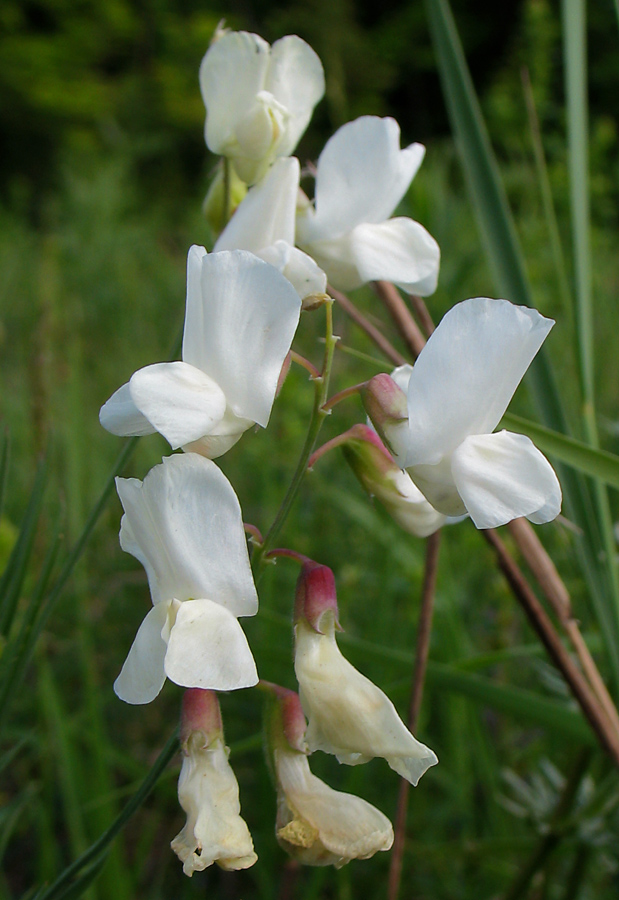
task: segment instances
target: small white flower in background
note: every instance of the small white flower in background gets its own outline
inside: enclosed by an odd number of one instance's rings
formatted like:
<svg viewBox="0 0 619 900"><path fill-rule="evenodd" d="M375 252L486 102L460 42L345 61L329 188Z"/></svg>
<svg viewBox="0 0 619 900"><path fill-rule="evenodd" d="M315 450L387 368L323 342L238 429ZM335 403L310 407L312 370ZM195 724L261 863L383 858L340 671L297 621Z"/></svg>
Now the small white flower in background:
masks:
<svg viewBox="0 0 619 900"><path fill-rule="evenodd" d="M309 45L296 35L287 36L275 42L272 47L258 35L245 32L227 32L213 43L202 60L200 71L200 85L206 109L205 139L211 152L231 159L240 178L251 185L261 178L275 158L290 155L307 127L315 106L324 94L324 75L321 62Z"/></svg>
<svg viewBox="0 0 619 900"><path fill-rule="evenodd" d="M297 585L295 612L295 669L302 706L308 720L306 738L310 751L319 750L335 755L339 762L354 766L376 757L384 757L390 767L415 786L429 767L438 763L435 753L417 740L405 726L392 703L382 691L356 669L342 656L335 638L335 630L339 628L334 577L331 569L308 561L303 566Z"/></svg>
<svg viewBox="0 0 619 900"><path fill-rule="evenodd" d="M214 251L240 249L250 251L277 268L293 285L302 300L309 295L324 295L326 288L326 276L310 256L295 247L295 225L297 201L299 189L300 165L295 157L276 160L262 181L249 190L214 246Z"/></svg>
<svg viewBox="0 0 619 900"><path fill-rule="evenodd" d="M181 362L160 363L140 369L104 405L100 412L100 422L108 431L123 436L161 433L174 449L183 448L213 458L223 454L254 424L266 427L277 390L279 377L298 324L301 305L298 295L288 280L272 266L250 253L241 250L208 254L204 248L193 245L188 253L186 314Z"/></svg>
<svg viewBox="0 0 619 900"><path fill-rule="evenodd" d="M147 573L153 606L141 625L114 688L120 699L133 704L148 703L159 694L166 677L181 686L228 691L257 683L256 665L237 617L256 615L258 600L252 576L239 503L231 484L214 463L194 453L165 458L143 480L116 478L117 489L125 511L120 528L120 546L142 563Z"/></svg>
<svg viewBox="0 0 619 900"><path fill-rule="evenodd" d="M215 863L225 870L229 871L248 868L257 861L248 827L240 815L239 787L228 760L229 751L224 742L223 728L218 701L215 692L191 688L184 693L181 726L181 741L183 760L178 786L179 803L187 815L186 824L170 845L183 864L183 872L191 878L194 871L201 871Z"/></svg>
<svg viewBox="0 0 619 900"><path fill-rule="evenodd" d="M266 732L269 756L277 789L276 837L283 849L304 865L341 867L354 859L367 859L379 851L387 851L393 843L393 830L390 822L383 813L359 797L333 789L311 772L307 758L307 749L303 737L306 725L298 695L291 691L270 684L273 696L268 713Z"/></svg>
<svg viewBox="0 0 619 900"><path fill-rule="evenodd" d="M528 437L506 431L493 433L518 385L554 323L536 311L501 300L474 298L457 304L445 316L428 341L410 373L405 414L395 386L388 388L388 376L379 376L365 394L367 412L397 458L432 505L444 515L457 516L468 513L478 528L494 528L523 515L538 524L555 519L561 508L561 489L553 468Z"/></svg>
<svg viewBox="0 0 619 900"><path fill-rule="evenodd" d="M439 246L422 225L406 217L389 218L405 194L423 159L425 148L416 143L401 151L399 126L394 119L364 116L341 127L328 141L317 162L314 207L308 203L300 212L297 223L297 244L316 260L333 286L342 290L351 290L373 280L390 280L407 292L427 296L436 290L440 257Z"/></svg>

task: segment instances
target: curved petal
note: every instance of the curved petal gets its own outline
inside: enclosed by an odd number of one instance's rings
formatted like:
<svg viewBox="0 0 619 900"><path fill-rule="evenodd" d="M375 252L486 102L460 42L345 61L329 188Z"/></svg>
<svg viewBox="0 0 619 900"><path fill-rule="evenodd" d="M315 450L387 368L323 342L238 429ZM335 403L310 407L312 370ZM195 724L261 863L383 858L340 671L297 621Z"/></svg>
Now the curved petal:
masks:
<svg viewBox="0 0 619 900"><path fill-rule="evenodd" d="M202 258L202 288L201 303L188 304L183 343L183 360L204 372L220 386L233 413L265 427L268 422L282 366L293 339L300 315L300 299L289 281L271 266L250 253L238 250L213 253Z"/></svg>
<svg viewBox="0 0 619 900"><path fill-rule="evenodd" d="M245 32L228 32L213 44L204 56L200 68L200 86L207 113L205 135L207 145L213 153L225 155L238 122L248 115L255 103L256 94L264 88L264 81L269 63L270 49L269 44L257 35Z"/></svg>
<svg viewBox="0 0 619 900"><path fill-rule="evenodd" d="M451 465L451 456L447 455L435 465L419 465L406 467L411 478L435 510L448 517L459 517L466 514L466 507L458 491L455 483Z"/></svg>
<svg viewBox="0 0 619 900"><path fill-rule="evenodd" d="M559 514L561 503L561 490L556 474L548 461L526 436L502 431L491 435L479 435L468 437L452 456L452 467L455 483L473 521L477 528L495 528L521 516L532 517L534 521L549 521Z"/></svg>
<svg viewBox="0 0 619 900"><path fill-rule="evenodd" d="M324 94L325 84L323 68L320 59L312 48L304 41L296 35L288 35L275 42L272 47L270 62L264 86L287 111L289 116L285 131L277 147L278 156L286 156L292 153L308 124L315 106Z"/></svg>
<svg viewBox="0 0 619 900"><path fill-rule="evenodd" d="M149 612L141 624L121 671L114 684L114 691L121 700L134 705L149 703L159 694L165 681L164 662L166 646L161 634L166 622L170 603L158 603Z"/></svg>
<svg viewBox="0 0 619 900"><path fill-rule="evenodd" d="M310 295L326 293L327 279L325 274L314 261L311 256L283 241L279 240L271 246L266 248L259 253L260 258L277 268L291 283L302 300Z"/></svg>
<svg viewBox="0 0 619 900"><path fill-rule="evenodd" d="M120 532L121 546L145 564L154 603L176 597L180 600L206 596L237 615L254 615L258 607L258 600L250 567L240 505L230 482L214 463L194 453L170 456L150 471L142 482L136 479L116 479L117 489L125 511Z"/></svg>
<svg viewBox="0 0 619 900"><path fill-rule="evenodd" d="M341 127L328 141L318 160L315 191L315 216L306 221L308 240L329 238L344 234L361 223L379 223L388 218L402 198L423 159L425 148L418 143L400 151L400 128L394 119L363 116Z"/></svg>
<svg viewBox="0 0 619 900"><path fill-rule="evenodd" d="M165 661L165 671L169 679L182 686L222 691L254 686L258 680L255 664L246 638L235 616L222 606L208 599L194 599L181 604L171 631Z"/></svg>
<svg viewBox="0 0 619 900"><path fill-rule="evenodd" d="M259 183L250 189L215 244L214 252L225 250L247 250L255 253L282 240L293 246L295 241L295 219L300 170L299 161L295 158L286 158L275 161L269 171Z"/></svg>
<svg viewBox="0 0 619 900"><path fill-rule="evenodd" d="M392 282L407 292L427 296L436 290L440 260L439 246L423 226L410 218L397 217L378 224L361 224L350 233L351 253L355 260L361 283L377 280L386 280Z"/></svg>
<svg viewBox="0 0 619 900"><path fill-rule="evenodd" d="M99 415L101 425L111 433L121 436L138 436L155 433L155 429L148 420L137 408L131 397L129 383L126 383L114 393L101 408Z"/></svg>
<svg viewBox="0 0 619 900"><path fill-rule="evenodd" d="M201 370L183 362L172 362L152 365L136 371L129 382L131 397L136 406L146 417L158 432L162 434L174 450L209 433L223 418L226 407L226 397L218 384Z"/></svg>
<svg viewBox="0 0 619 900"><path fill-rule="evenodd" d="M554 323L534 310L502 300L475 298L458 303L444 317L417 359L409 382L408 401L410 435L405 465L434 464L451 452L469 435L489 433L496 427L521 379Z"/></svg>

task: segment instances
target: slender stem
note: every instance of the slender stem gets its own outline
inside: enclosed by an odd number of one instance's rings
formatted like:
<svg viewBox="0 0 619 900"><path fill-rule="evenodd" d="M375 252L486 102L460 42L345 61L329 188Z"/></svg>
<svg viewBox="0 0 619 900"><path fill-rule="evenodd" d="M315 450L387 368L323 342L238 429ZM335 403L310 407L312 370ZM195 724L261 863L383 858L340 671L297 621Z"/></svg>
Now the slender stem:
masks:
<svg viewBox="0 0 619 900"><path fill-rule="evenodd" d="M404 364L408 361L389 341L376 326L375 326L361 313L345 294L338 291L331 286L328 286L328 291L333 298L338 301L339 305L346 313L370 338L378 348L382 351L386 358L396 366Z"/></svg>
<svg viewBox="0 0 619 900"><path fill-rule="evenodd" d="M157 781L170 761L178 751L178 730L175 730L167 742L139 788L109 828L81 856L65 869L63 873L40 895L40 900L54 900L63 896L67 889L71 887L70 882L85 867L94 863L107 852L114 839L130 818L141 806L154 787Z"/></svg>
<svg viewBox="0 0 619 900"><path fill-rule="evenodd" d="M325 302L326 320L325 353L321 375L314 379L315 393L314 404L307 435L290 485L273 522L267 533L261 546L256 548L252 556L253 571L258 572L260 566L279 533L287 517L307 470L307 464L316 443L317 438L325 418L331 413L323 408L327 399L334 352L339 339L333 332L332 310L333 301L330 299Z"/></svg>
<svg viewBox="0 0 619 900"><path fill-rule="evenodd" d="M324 411L329 411L340 402L345 399L356 394L358 394L361 389L364 388L367 382L363 382L344 389L331 396L323 406Z"/></svg>
<svg viewBox="0 0 619 900"><path fill-rule="evenodd" d="M421 706L429 652L440 544L441 531L437 531L427 538L424 578L420 614L418 625L416 654L412 680L412 686L408 714L408 726L411 733L415 730ZM388 900L397 900L400 888L406 832L407 811L410 783L402 777L400 783L394 833L394 839L388 883Z"/></svg>
<svg viewBox="0 0 619 900"><path fill-rule="evenodd" d="M434 322L424 301L419 295L409 295L409 300L422 329L427 339L432 334L435 329Z"/></svg>
<svg viewBox="0 0 619 900"><path fill-rule="evenodd" d="M404 300L395 286L387 281L375 281L373 286L392 318L414 358L417 358L424 346L426 341L419 327L411 315Z"/></svg>
<svg viewBox="0 0 619 900"><path fill-rule="evenodd" d="M537 633L553 661L564 677L601 744L614 762L619 766L619 738L611 726L601 705L584 676L572 660L560 639L550 619L502 541L492 528L481 532L485 538L496 551L498 564L505 575L514 594L522 606L531 624Z"/></svg>
<svg viewBox="0 0 619 900"><path fill-rule="evenodd" d="M221 231L224 230L230 219L231 211L231 163L228 157L222 157L223 167L223 193L222 216Z"/></svg>
<svg viewBox="0 0 619 900"><path fill-rule="evenodd" d="M320 372L310 361L295 351L290 351L290 359L308 371L312 378L316 378L320 377Z"/></svg>

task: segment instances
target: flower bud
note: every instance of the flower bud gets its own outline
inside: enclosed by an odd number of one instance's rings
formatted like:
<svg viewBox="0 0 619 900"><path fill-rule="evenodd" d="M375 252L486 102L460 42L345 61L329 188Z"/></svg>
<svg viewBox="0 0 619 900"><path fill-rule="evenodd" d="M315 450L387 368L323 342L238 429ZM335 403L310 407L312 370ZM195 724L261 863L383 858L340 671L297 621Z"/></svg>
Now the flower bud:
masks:
<svg viewBox="0 0 619 900"><path fill-rule="evenodd" d="M389 850L393 841L393 830L390 822L381 812L361 798L334 790L310 772L301 732L305 730L305 721L298 695L275 685L266 685L273 693L267 712L267 736L269 757L277 789L276 837L283 849L302 864L316 866L333 865L338 869L354 858L364 859L370 857L380 850Z"/></svg>
<svg viewBox="0 0 619 900"><path fill-rule="evenodd" d="M303 621L318 633L322 633L324 626L341 630L338 619L337 599L334 576L332 570L326 566L307 560L303 565L296 585L295 602L295 622Z"/></svg>
<svg viewBox="0 0 619 900"><path fill-rule="evenodd" d="M396 463L406 447L406 439L408 432L408 407L406 394L388 374L381 373L370 380L361 391L361 396L366 412L379 435L396 458Z"/></svg>
<svg viewBox="0 0 619 900"><path fill-rule="evenodd" d="M346 459L361 484L368 493L379 501L399 526L409 533L419 537L425 537L433 533L445 523L446 518L432 507L411 479L409 475L398 466L374 430L368 426L359 424L354 426L342 436L341 446Z"/></svg>
<svg viewBox="0 0 619 900"><path fill-rule="evenodd" d="M170 845L182 862L184 873L191 877L194 871L202 871L215 862L227 871L248 868L258 860L247 825L240 815L238 784L228 761L229 749L225 746L220 710L215 692L201 689L189 689L184 694L180 733L183 752L183 759L178 788L179 803L187 815L187 823Z"/></svg>

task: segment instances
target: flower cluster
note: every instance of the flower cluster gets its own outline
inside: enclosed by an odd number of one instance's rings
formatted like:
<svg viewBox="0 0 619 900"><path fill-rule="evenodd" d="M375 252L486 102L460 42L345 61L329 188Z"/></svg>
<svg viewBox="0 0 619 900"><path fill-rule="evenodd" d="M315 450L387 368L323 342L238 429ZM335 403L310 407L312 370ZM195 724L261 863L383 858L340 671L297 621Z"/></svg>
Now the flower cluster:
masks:
<svg viewBox="0 0 619 900"><path fill-rule="evenodd" d="M343 126L329 139L316 164L313 201L300 189L301 167L293 152L325 88L321 63L311 47L294 35L270 45L255 34L218 31L200 69L200 85L206 108L206 144L224 159L216 180L222 227L211 252L194 245L188 253L186 311L181 361L155 363L139 370L101 407L103 427L120 436L160 433L175 451L141 480L118 478L117 487L123 510L120 545L145 566L152 602L114 686L118 697L131 704L149 703L160 693L166 678L185 688L181 729L183 760L178 794L188 822L171 844L188 876L216 862L225 869L243 869L257 861L249 831L240 814L239 789L229 763L216 693L256 686L258 669L238 619L257 614L258 604L239 501L230 482L214 462L254 426L266 427L290 360L301 311L331 304L327 284L348 291L375 280L389 280L403 290L425 296L437 288L440 248L422 225L405 216L392 216L423 161L424 147L415 143L401 150L399 126L393 119L364 116ZM553 323L536 312L501 300L475 299L459 303L446 315L414 365L372 378L360 391L373 427L361 423L329 442L340 445L365 490L379 500L404 530L425 537L450 520L469 516L478 528L496 527L519 515L544 523L559 514L561 493L554 471L526 437L495 430L517 386ZM332 754L342 763L355 766L379 756L414 786L438 758L412 735L385 694L344 658L335 639L340 626L332 570L289 550L274 551L258 538L257 566L268 553L296 558L302 565L296 591L294 669L300 694L266 683L268 752L277 793L276 837L285 850L307 865L340 865L390 848L394 835L387 817L362 799L333 790L311 773L307 757L316 750ZM322 373L306 363L327 390L329 339Z"/></svg>

